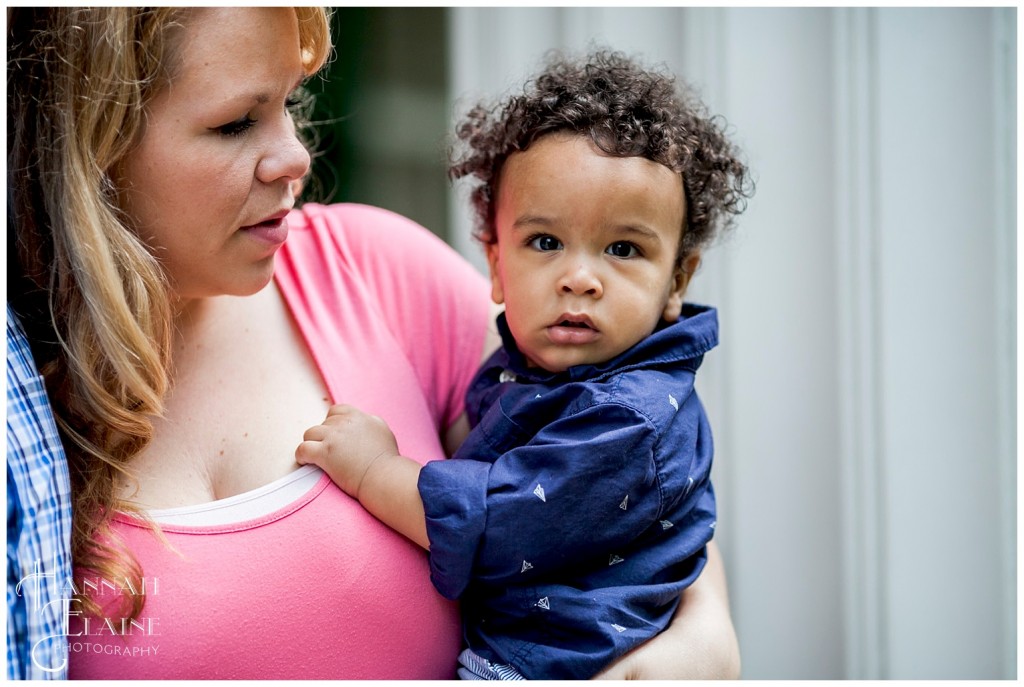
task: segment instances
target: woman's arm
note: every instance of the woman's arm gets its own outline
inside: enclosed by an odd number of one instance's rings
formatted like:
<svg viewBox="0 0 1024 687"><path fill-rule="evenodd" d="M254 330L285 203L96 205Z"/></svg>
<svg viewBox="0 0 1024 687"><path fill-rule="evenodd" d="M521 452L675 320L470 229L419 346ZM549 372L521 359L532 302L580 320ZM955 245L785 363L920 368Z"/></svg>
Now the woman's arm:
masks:
<svg viewBox="0 0 1024 687"><path fill-rule="evenodd" d="M665 631L624 656L597 675L594 679L738 679L740 674L740 658L738 642L730 615L725 572L720 552L714 541L708 545L708 558L705 568L695 583L683 592L681 603L670 625Z"/></svg>

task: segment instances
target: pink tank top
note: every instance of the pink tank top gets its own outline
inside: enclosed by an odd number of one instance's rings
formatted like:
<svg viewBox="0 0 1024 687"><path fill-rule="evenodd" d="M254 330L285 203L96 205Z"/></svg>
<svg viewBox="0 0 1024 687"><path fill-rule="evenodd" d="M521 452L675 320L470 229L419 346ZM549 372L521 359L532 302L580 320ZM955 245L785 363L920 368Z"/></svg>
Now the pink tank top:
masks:
<svg viewBox="0 0 1024 687"><path fill-rule="evenodd" d="M370 516L323 475L313 486L275 510L253 518L216 524L166 524L162 528L170 549L129 516L117 517L114 528L142 565L148 600L140 618L127 625L127 636L114 636L122 621L72 618L69 640L71 679L442 679L454 677L461 634L456 606L439 595L430 584L426 553ZM462 396L480 358L488 310L486 280L428 231L386 211L357 205L307 206L289 216L290 237L278 255L275 278L296 318L335 402L351 402L388 420L407 453L423 461L443 458L438 433L462 413ZM123 587L123 581L91 580L99 588ZM245 502L249 493L231 499Z"/></svg>

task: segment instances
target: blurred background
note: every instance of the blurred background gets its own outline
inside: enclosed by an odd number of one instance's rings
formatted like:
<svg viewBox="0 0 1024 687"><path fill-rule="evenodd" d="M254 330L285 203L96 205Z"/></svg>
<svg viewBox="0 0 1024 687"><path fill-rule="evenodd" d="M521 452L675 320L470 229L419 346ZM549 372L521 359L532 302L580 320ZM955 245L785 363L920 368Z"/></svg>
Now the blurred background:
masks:
<svg viewBox="0 0 1024 687"><path fill-rule="evenodd" d="M698 385L716 432L717 537L725 557L745 679L1013 679L1017 677L1017 368L1016 363L1017 13L1015 8L339 8L335 13L337 56L325 81L316 81L321 143L308 199L372 203L403 213L435 231L483 270L482 253L469 238L470 225L463 197L445 178L446 139L457 116L478 100L517 90L550 50L608 46L666 66L698 89L712 111L724 116L756 175L757 193L732 236L708 253L688 297L720 308L722 345L707 357Z"/></svg>

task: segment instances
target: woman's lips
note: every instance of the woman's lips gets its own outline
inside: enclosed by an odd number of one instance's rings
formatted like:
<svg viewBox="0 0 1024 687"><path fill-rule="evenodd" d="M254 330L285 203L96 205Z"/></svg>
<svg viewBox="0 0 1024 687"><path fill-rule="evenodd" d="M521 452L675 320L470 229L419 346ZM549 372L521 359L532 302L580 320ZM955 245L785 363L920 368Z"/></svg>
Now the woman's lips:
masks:
<svg viewBox="0 0 1024 687"><path fill-rule="evenodd" d="M276 219L264 221L254 225L241 227L241 231L245 232L249 236L269 245L280 245L284 243L288 234L288 224L286 218L282 217Z"/></svg>

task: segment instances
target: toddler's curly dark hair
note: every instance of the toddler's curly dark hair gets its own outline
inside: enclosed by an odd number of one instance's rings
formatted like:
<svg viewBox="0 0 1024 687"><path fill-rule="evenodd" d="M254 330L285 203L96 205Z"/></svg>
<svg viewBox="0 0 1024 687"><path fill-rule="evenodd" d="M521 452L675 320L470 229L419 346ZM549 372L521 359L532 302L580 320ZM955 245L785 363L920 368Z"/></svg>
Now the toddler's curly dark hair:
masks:
<svg viewBox="0 0 1024 687"><path fill-rule="evenodd" d="M520 94L491 107L478 103L456 128L457 143L453 145L449 178L475 177L470 200L476 214L475 238L486 244L496 241L494 222L496 200L501 168L510 154L527 149L533 142L550 133L567 131L587 136L606 154L621 157L641 156L682 174L686 205L685 220L679 254L680 259L709 244L719 232L731 226L753 192L753 183L738 151L725 135L723 118L711 116L693 92L662 69L646 68L622 53L603 50L576 61L553 53L544 71Z"/></svg>

